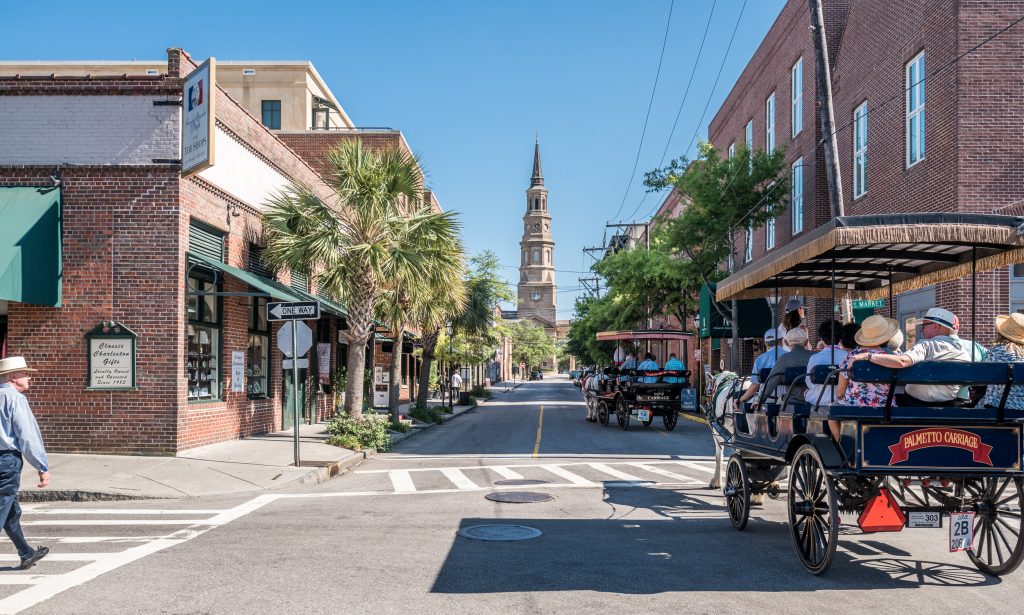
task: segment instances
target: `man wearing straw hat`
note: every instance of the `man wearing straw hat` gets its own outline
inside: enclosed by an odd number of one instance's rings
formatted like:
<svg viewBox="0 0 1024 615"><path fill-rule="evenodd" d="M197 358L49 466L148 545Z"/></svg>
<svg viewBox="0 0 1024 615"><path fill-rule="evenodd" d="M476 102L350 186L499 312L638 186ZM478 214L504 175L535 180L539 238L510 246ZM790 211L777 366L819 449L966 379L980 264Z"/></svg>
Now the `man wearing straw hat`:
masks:
<svg viewBox="0 0 1024 615"><path fill-rule="evenodd" d="M28 368L24 358L15 356L0 360L0 520L7 535L15 545L21 560L19 568L23 570L33 566L50 551L47 547L32 548L27 542L20 525L21 510L17 499L24 456L39 472L39 488L44 488L49 484L48 460L39 429L24 393L30 387L31 373L38 370Z"/></svg>
<svg viewBox="0 0 1024 615"><path fill-rule="evenodd" d="M863 354L851 358L852 361L865 360L888 368L901 369L923 361L932 361L937 360L971 362L971 346L965 341L952 336L956 327L957 317L950 311L934 306L923 316L922 339L902 354ZM959 406L965 404L959 398L960 384L939 384L929 385L907 384L905 394L897 394L896 403L901 406Z"/></svg>

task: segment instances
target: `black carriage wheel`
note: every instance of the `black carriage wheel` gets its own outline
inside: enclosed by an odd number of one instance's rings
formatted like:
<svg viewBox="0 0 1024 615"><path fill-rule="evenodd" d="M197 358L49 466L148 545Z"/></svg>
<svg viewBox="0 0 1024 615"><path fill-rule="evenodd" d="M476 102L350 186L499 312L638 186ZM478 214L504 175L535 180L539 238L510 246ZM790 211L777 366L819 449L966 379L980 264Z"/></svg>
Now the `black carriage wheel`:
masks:
<svg viewBox="0 0 1024 615"><path fill-rule="evenodd" d="M605 401L600 401L598 405L598 419L599 423L603 426L607 426L609 422L609 412L607 404Z"/></svg>
<svg viewBox="0 0 1024 615"><path fill-rule="evenodd" d="M972 549L967 551L968 556L978 569L989 575L1002 576L1014 571L1024 558L1024 541L1021 536L1024 530L1021 513L1024 508L1024 489L1021 478L1005 477L993 477L965 481L966 495L973 495L976 512L974 530L974 544Z"/></svg>
<svg viewBox="0 0 1024 615"><path fill-rule="evenodd" d="M824 573L831 565L837 542L839 522L835 488L832 480L826 473L822 462L815 448L809 444L804 444L797 452L793 459L788 491L788 509L791 537L801 562L810 573L817 575Z"/></svg>
<svg viewBox="0 0 1024 615"><path fill-rule="evenodd" d="M623 397L620 396L616 398L616 412L618 423L621 429L625 431L629 429L630 423L630 411L628 406Z"/></svg>
<svg viewBox="0 0 1024 615"><path fill-rule="evenodd" d="M738 453L734 453L728 461L725 484L723 488L728 513L733 526L738 530L743 530L748 523L750 507L750 489L746 464Z"/></svg>
<svg viewBox="0 0 1024 615"><path fill-rule="evenodd" d="M673 431L678 421L677 412L674 410L670 410L665 414L663 416L663 420L664 426L667 431Z"/></svg>

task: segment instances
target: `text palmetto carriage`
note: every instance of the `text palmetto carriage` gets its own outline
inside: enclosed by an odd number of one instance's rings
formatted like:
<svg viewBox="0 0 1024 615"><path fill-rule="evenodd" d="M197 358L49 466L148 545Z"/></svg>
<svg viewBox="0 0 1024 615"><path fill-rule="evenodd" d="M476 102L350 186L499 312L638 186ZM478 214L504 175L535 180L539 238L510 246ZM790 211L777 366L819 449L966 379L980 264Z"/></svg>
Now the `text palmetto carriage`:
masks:
<svg viewBox="0 0 1024 615"><path fill-rule="evenodd" d="M650 426L655 416L661 416L665 429L672 431L677 423L683 389L688 389L690 372L686 370L656 370L620 369L616 367L604 370L605 378L601 383L600 388L595 394L598 421L603 425L608 424L610 414L614 413L621 429L628 430L632 416L636 416L644 426ZM689 339L692 335L679 330L633 330L600 332L596 334L597 341L629 342L635 346L640 342L659 342L664 349L669 341L680 341Z"/></svg>
<svg viewBox="0 0 1024 615"><path fill-rule="evenodd" d="M911 384L1004 385L1024 382L1024 363L923 362L898 371L861 361L854 364L850 376L857 381L889 384L890 395L884 407L809 404L791 393L810 377L814 383L835 386L835 366L816 367L814 374L788 373L778 382L765 382L764 391L774 391L776 384L792 385L787 399L766 398L709 421L716 433L732 451L723 485L730 517L737 530L746 527L752 495L775 492L781 472L789 467L787 498L790 532L800 560L811 573L820 574L830 566L836 546L840 513L855 513L863 531L900 531L907 527L949 527L950 550L965 550L973 563L986 574L1003 575L1015 570L1024 556L1021 429L1024 411L1006 408L1006 393L998 407L894 407L891 395L899 385ZM977 273L1024 261L1024 218L993 215L923 213L919 214L839 217L718 284L717 300L795 295L824 298L887 299L891 316L895 294L941 282L970 277L972 297ZM838 442L831 437L827 423L830 418L842 424Z"/></svg>

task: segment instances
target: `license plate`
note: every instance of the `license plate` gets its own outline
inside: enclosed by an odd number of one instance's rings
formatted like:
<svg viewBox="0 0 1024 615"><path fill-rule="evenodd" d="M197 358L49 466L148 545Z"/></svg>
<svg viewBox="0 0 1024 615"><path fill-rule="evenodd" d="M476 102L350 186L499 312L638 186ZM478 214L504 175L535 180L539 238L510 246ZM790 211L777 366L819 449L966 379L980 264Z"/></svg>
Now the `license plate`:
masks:
<svg viewBox="0 0 1024 615"><path fill-rule="evenodd" d="M917 511L919 512L909 512L907 516L907 528L942 528L942 514L938 512Z"/></svg>
<svg viewBox="0 0 1024 615"><path fill-rule="evenodd" d="M642 410L638 410L638 418L639 420L644 421L649 420L650 416L650 411L641 409Z"/></svg>
<svg viewBox="0 0 1024 615"><path fill-rule="evenodd" d="M950 514L950 520L949 524L950 532L949 538L950 538L949 548L950 552L963 551L968 550L973 548L973 531L975 512L959 512Z"/></svg>

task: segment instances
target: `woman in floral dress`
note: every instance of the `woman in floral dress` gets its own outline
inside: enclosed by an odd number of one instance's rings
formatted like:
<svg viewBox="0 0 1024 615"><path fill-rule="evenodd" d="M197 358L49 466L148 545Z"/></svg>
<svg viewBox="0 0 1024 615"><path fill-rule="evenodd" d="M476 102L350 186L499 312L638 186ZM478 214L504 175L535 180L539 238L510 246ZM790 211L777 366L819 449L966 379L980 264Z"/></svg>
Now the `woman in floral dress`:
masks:
<svg viewBox="0 0 1024 615"><path fill-rule="evenodd" d="M1024 362L1024 314L1014 313L1015 314L996 316L996 322L997 336L985 358L986 362L1006 363L1019 362ZM1005 387L997 385L990 385L987 390L979 405L997 407L1001 400ZM1024 409L1024 385L1012 386L1005 407L1012 409Z"/></svg>
<svg viewBox="0 0 1024 615"><path fill-rule="evenodd" d="M850 379L848 371L853 357L864 354L884 353L892 354L886 345L899 331L899 326L896 320L878 315L874 315L865 319L855 337L858 348L850 352L840 365L840 370L836 391L836 398L846 405L879 407L884 406L889 393L890 384L860 382ZM834 439L839 440L840 425L839 421L829 420L829 427Z"/></svg>

